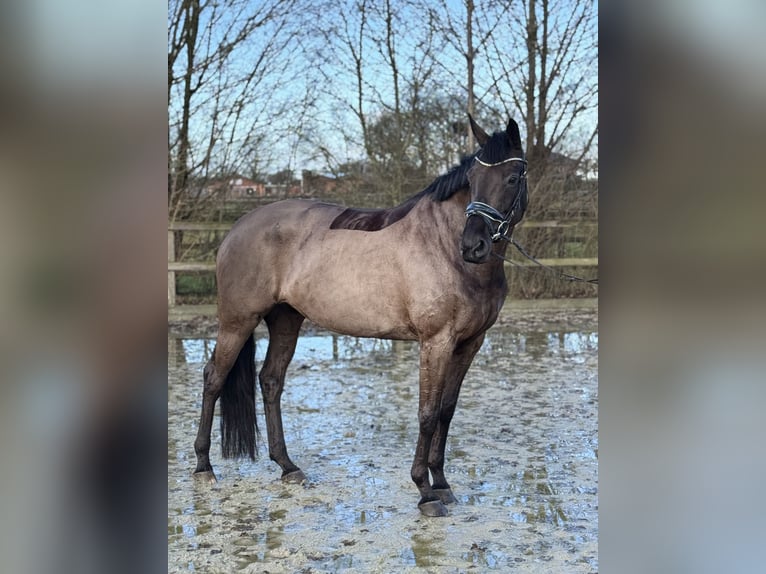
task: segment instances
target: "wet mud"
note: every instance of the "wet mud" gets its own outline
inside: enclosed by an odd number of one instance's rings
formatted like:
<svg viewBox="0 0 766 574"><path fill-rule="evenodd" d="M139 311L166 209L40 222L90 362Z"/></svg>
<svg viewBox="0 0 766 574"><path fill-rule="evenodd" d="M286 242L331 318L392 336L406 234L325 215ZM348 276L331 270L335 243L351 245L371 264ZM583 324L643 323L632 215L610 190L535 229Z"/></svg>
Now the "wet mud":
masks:
<svg viewBox="0 0 766 574"><path fill-rule="evenodd" d="M213 487L191 478L195 463L193 447L201 404L202 368L214 344L211 339L169 337L168 436L168 559L170 572L383 572L598 572L597 314L593 311L519 312L517 321L507 317L491 330L464 383L447 447L447 475L458 501L444 518L425 518L417 511L418 492L408 476L417 437L417 344L343 337L307 329L291 365L283 398L283 413L288 451L309 478L305 485L282 484L278 466L270 461L263 434L256 462L222 460L216 419L210 456L219 481ZM261 332L256 355L260 365L268 344ZM259 403L259 424L265 427Z"/></svg>

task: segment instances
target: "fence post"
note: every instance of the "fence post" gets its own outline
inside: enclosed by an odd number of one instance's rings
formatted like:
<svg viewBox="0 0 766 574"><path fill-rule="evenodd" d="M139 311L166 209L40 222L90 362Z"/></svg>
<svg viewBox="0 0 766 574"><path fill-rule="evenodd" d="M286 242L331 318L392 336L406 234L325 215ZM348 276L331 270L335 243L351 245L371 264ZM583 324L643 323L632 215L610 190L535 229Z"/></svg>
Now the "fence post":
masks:
<svg viewBox="0 0 766 574"><path fill-rule="evenodd" d="M176 277L175 272L169 269L168 272L168 307L171 308L176 305ZM175 251L174 230L168 230L168 262L171 263L175 262Z"/></svg>

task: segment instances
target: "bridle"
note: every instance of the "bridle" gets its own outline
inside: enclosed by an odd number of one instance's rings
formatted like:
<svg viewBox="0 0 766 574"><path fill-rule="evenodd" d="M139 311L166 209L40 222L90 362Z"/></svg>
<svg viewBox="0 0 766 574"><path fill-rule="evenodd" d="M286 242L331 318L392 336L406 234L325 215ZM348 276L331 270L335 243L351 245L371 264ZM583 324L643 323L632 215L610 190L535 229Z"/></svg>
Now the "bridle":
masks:
<svg viewBox="0 0 766 574"><path fill-rule="evenodd" d="M576 281L591 284L598 285L598 278L586 279L573 275L565 273L544 264L531 255L511 236L506 235L517 209L520 208L522 197L527 195L526 180L526 170L527 162L524 158L514 157L495 163L486 163L477 156L474 160L486 167L492 167L513 161L523 162L524 170L519 174L514 201L507 215L504 215L496 209L489 205L481 202L470 202L466 208L465 213L466 217L478 215L485 219L491 230L493 222L499 225L491 237L493 243L502 239L511 244L525 257L537 265L548 270L569 281ZM494 253L495 256L516 266L518 263L498 253Z"/></svg>
<svg viewBox="0 0 766 574"><path fill-rule="evenodd" d="M476 156L475 161L486 167L492 167L504 164L513 161L518 161L523 163L524 167L523 171L519 174L514 201L506 215L486 203L475 201L469 203L465 210L466 217L477 215L481 216L487 223L491 229L494 223L498 225L491 237L493 243L502 239L509 240L506 234L516 213L520 209L522 197L527 195L526 170L527 162L524 158L518 157L512 157L496 163L486 163Z"/></svg>

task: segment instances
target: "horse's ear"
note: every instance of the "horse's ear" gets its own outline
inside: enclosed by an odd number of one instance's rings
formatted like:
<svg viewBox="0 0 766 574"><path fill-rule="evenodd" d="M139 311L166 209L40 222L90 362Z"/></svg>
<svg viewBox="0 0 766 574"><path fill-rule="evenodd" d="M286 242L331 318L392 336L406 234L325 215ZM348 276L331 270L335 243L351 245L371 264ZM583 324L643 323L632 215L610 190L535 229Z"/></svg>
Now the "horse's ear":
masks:
<svg viewBox="0 0 766 574"><path fill-rule="evenodd" d="M510 117L506 128L506 132L512 144L515 149L521 149L521 141L519 127L517 123Z"/></svg>
<svg viewBox="0 0 766 574"><path fill-rule="evenodd" d="M484 146L489 138L487 134L474 120L470 113L468 113L469 120L472 132L480 146Z"/></svg>

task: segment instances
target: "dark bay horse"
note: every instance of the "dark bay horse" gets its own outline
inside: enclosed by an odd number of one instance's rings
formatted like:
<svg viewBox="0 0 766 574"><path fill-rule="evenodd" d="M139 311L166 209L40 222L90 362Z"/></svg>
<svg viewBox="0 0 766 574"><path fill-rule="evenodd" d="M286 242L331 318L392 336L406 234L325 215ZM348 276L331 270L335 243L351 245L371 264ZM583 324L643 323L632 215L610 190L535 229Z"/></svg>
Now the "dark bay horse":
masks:
<svg viewBox="0 0 766 574"><path fill-rule="evenodd" d="M255 456L256 439L254 329L263 318L269 330L269 346L259 377L265 411L270 458L281 467L283 481L303 482L305 475L289 458L284 439L280 402L286 370L292 358L302 322L305 318L326 329L351 336L414 340L420 342L419 436L410 474L420 493L419 507L424 516L446 516L446 504L456 501L444 474L445 445L462 381L490 326L496 321L508 290L501 257L508 243L501 241L521 219L527 206L526 167L517 123L510 119L506 130L489 135L469 116L471 127L481 149L407 201L391 209L360 210L308 200L287 200L263 206L240 218L219 247L216 264L219 330L214 351L205 369L201 420L195 444L198 477L215 480L209 457L211 430L216 399L221 398L222 453L224 457Z"/></svg>

